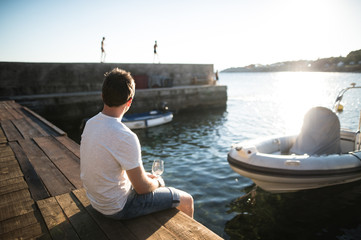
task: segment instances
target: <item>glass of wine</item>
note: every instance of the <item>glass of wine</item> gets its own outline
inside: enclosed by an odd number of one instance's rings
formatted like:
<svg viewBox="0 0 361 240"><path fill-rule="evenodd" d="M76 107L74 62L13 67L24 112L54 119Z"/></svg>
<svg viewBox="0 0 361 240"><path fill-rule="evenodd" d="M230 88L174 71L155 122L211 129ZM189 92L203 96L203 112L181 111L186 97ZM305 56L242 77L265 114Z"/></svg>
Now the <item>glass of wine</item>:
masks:
<svg viewBox="0 0 361 240"><path fill-rule="evenodd" d="M164 172L164 161L159 159L155 159L157 160L154 160L152 167L152 174L158 177Z"/></svg>

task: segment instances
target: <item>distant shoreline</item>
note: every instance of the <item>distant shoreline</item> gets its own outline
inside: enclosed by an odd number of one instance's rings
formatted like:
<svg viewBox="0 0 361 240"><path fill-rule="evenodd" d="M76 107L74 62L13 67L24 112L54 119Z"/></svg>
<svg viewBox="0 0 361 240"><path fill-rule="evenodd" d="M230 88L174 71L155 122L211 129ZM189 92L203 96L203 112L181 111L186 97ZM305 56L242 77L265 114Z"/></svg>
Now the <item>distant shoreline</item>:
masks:
<svg viewBox="0 0 361 240"><path fill-rule="evenodd" d="M360 69L356 71L335 70L321 71L323 70L260 70L256 69L254 70L244 69L244 70L236 68L228 68L230 69L226 69L219 72L222 73L261 73L280 72L326 72L345 73L361 73L361 69Z"/></svg>
<svg viewBox="0 0 361 240"><path fill-rule="evenodd" d="M234 67L225 69L220 72L279 72L284 71L301 72L348 72L361 73L361 50L359 50L350 52L346 57L332 57L328 58L318 59L314 61L310 60L288 61L284 62L280 62L268 65L257 64L253 64L243 67Z"/></svg>

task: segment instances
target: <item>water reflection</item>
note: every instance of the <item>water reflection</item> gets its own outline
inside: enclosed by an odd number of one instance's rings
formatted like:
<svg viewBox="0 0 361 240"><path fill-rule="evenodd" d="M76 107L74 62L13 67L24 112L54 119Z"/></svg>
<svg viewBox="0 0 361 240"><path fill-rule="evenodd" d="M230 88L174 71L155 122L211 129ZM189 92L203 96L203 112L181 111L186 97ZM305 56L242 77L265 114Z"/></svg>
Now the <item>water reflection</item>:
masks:
<svg viewBox="0 0 361 240"><path fill-rule="evenodd" d="M226 113L224 108L217 108L219 109L205 110L201 110L197 112L187 112L179 114L175 114L173 121L169 124L167 124L153 128L134 130L141 142L142 148L143 161L148 162L146 161L152 162L153 160L148 158L159 157L175 157L172 153L177 154L180 156L186 155L202 154L201 149L208 149L213 145L215 141L219 140L221 136L219 129L225 120ZM198 140L202 138L202 142ZM163 155L165 151L167 155ZM191 151L192 148L196 151Z"/></svg>
<svg viewBox="0 0 361 240"><path fill-rule="evenodd" d="M360 239L361 235L361 198L361 181L344 185L312 190L302 191L294 193L272 194L264 191L254 186L251 186L245 189L248 193L230 203L228 213L238 213L235 217L226 223L225 232L229 235L231 239Z"/></svg>
<svg viewBox="0 0 361 240"><path fill-rule="evenodd" d="M142 154L145 169L149 171L152 161L156 158L160 158L165 161L165 169L163 176L168 186L176 187L191 193L195 201L195 219L222 236L224 229L225 220L226 203L231 199L239 185L225 187L224 183L234 182L239 176L231 170L226 160L226 154L229 148L229 142L224 141L223 127L227 118L228 114L224 109L209 109L204 111L191 112L176 114L173 121L169 124L157 127L135 131L139 138L142 146ZM251 180L247 180L245 185L250 184Z"/></svg>

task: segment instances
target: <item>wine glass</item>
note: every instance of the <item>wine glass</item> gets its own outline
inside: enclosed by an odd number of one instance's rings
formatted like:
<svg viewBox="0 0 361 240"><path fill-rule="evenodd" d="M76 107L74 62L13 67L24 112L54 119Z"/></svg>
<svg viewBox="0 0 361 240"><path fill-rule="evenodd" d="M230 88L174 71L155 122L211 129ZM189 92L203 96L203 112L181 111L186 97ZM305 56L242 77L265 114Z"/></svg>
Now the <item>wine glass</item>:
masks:
<svg viewBox="0 0 361 240"><path fill-rule="evenodd" d="M164 168L164 161L159 159L155 159L157 160L154 160L152 167L152 174L158 177L163 174Z"/></svg>

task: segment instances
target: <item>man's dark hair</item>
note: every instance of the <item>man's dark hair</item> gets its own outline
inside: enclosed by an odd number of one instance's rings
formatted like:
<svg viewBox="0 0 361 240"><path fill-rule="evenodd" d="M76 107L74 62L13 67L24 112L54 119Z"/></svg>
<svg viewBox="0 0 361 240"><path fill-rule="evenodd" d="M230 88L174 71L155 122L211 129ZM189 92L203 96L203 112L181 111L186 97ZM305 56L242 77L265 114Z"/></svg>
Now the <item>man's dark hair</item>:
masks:
<svg viewBox="0 0 361 240"><path fill-rule="evenodd" d="M125 103L134 97L135 89L135 84L134 80L130 74L130 73L124 70L116 68L111 71L106 73L105 76L102 88L103 101L106 105L110 107L119 106Z"/></svg>

